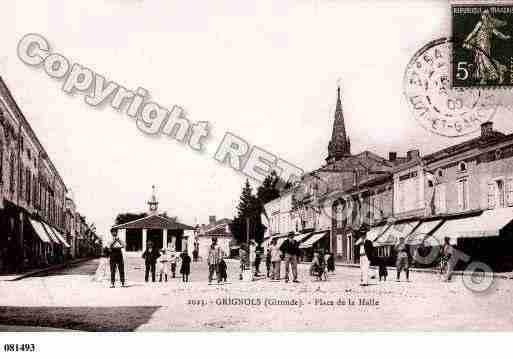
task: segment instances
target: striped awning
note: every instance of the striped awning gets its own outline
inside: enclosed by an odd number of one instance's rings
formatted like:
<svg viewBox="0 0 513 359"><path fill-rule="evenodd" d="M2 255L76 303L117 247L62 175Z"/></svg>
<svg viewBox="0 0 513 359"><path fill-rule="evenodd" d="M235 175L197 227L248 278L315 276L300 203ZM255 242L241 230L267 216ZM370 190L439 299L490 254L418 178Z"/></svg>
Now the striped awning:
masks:
<svg viewBox="0 0 513 359"><path fill-rule="evenodd" d="M50 244L52 242L51 238L48 235L42 223L38 221L31 218L29 218L32 227L42 242Z"/></svg>
<svg viewBox="0 0 513 359"><path fill-rule="evenodd" d="M305 241L304 242L300 244L299 248L303 249L312 247L314 244L327 235L328 235L329 232L323 232L321 233L316 233L314 234Z"/></svg>
<svg viewBox="0 0 513 359"><path fill-rule="evenodd" d="M62 235L58 230L51 226L49 226L51 230L52 230L54 234L58 239L64 246L64 247L69 248L71 247L67 241L66 241Z"/></svg>
<svg viewBox="0 0 513 359"><path fill-rule="evenodd" d="M394 245L399 242L399 238L403 237L405 238L412 233L415 228L417 227L420 222L418 221L411 221L407 222L396 223L388 227L386 231L377 239L375 245L378 246L390 245Z"/></svg>

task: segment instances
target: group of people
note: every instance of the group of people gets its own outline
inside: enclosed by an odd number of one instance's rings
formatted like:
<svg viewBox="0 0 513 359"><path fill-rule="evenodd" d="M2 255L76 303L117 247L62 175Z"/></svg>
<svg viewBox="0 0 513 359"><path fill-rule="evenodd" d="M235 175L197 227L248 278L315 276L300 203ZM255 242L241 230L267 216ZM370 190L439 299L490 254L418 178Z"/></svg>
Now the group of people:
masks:
<svg viewBox="0 0 513 359"><path fill-rule="evenodd" d="M159 273L159 282L168 281L168 279L175 278L178 262L180 262L180 272L183 282L189 282L191 258L186 250L178 254L169 244L167 248L159 249L150 241L142 255L145 262L145 281L149 283L150 275L152 282L156 282L156 274ZM104 248L104 254L96 275L96 280L100 282L101 278L106 276L107 268L106 260L109 259L111 288L115 288L116 278L118 272L122 288L126 286L125 268L122 249L125 247L117 235L117 229L111 229L112 241L109 247Z"/></svg>
<svg viewBox="0 0 513 359"><path fill-rule="evenodd" d="M360 249L361 285L365 286L369 284L369 272L371 263L378 266L379 281L386 281L388 274L386 259L375 256L372 242L366 239ZM399 282L403 271L407 282L410 282L409 272L410 264L412 260L412 251L410 247L407 243L405 237L400 237L394 248L396 255L396 281ZM454 248L450 244L450 239L446 237L440 249L439 261L440 275L444 281L450 281L454 270L455 264Z"/></svg>
<svg viewBox="0 0 513 359"><path fill-rule="evenodd" d="M167 282L169 278L176 278L176 273L177 263L179 260L181 264L180 273L182 276L182 282L188 282L189 280L191 258L186 249L178 256L177 252L172 247L169 243L167 248L158 249L150 241L145 251L143 252L142 257L145 261L145 281L149 282L150 272L152 282L156 282L156 270L158 270L159 276L159 282L163 282L163 278Z"/></svg>
<svg viewBox="0 0 513 359"><path fill-rule="evenodd" d="M299 245L301 243L294 238L294 233L290 232L285 240L279 245L277 238L272 238L270 244L265 253L265 262L267 271L266 276L272 280L277 281L282 280L281 269L283 261L285 265L285 274L284 279L287 284L290 280L294 283L298 283L298 264L302 254ZM250 241L249 250L243 245L240 250L240 264L241 272L240 277L242 280L244 269L250 269L254 270L254 277L260 276L259 266L263 255L258 249L255 241ZM326 273L329 271L333 272L335 268L333 255L330 252L325 254L318 250L314 255L311 267L309 272L314 276L327 278Z"/></svg>

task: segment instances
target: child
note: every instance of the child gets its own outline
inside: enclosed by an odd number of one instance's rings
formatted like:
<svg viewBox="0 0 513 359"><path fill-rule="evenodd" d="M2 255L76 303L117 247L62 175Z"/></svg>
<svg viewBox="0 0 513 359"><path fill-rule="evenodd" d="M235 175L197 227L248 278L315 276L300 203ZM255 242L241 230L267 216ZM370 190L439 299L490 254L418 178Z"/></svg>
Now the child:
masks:
<svg viewBox="0 0 513 359"><path fill-rule="evenodd" d="M107 272L108 270L109 265L108 260L110 253L108 248L103 248L103 251L102 256L100 259L99 265L95 274L93 281L99 282L103 282L107 280L108 276Z"/></svg>
<svg viewBox="0 0 513 359"><path fill-rule="evenodd" d="M227 278L227 267L226 263L223 258L221 258L218 265L220 267L218 268L220 279L219 277L219 281L224 281L226 284Z"/></svg>
<svg viewBox="0 0 513 359"><path fill-rule="evenodd" d="M159 282L162 282L163 276L164 274L165 280L166 283L168 280L169 269L170 251L164 248L159 251L161 255L158 260L159 264Z"/></svg>
<svg viewBox="0 0 513 359"><path fill-rule="evenodd" d="M180 273L182 274L182 278L183 282L188 282L190 271L190 265L191 259L187 252L187 250L184 250L180 256L181 260L181 266Z"/></svg>
<svg viewBox="0 0 513 359"><path fill-rule="evenodd" d="M379 280L380 282L383 278L383 281L387 281L386 280L388 273L385 261L385 258L379 258L379 264L378 268L379 274Z"/></svg>

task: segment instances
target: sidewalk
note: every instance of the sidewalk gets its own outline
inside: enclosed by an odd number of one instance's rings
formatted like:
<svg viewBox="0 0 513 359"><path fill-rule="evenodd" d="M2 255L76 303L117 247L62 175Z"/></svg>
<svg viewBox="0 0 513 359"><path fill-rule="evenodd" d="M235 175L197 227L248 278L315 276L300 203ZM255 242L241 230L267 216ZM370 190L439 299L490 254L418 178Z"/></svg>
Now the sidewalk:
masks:
<svg viewBox="0 0 513 359"><path fill-rule="evenodd" d="M29 277L56 270L62 269L72 265L84 262L95 258L93 257L84 257L86 258L81 258L68 261L64 263L54 265L43 268L34 269L23 273L11 274L0 274L0 281L15 281L23 279Z"/></svg>

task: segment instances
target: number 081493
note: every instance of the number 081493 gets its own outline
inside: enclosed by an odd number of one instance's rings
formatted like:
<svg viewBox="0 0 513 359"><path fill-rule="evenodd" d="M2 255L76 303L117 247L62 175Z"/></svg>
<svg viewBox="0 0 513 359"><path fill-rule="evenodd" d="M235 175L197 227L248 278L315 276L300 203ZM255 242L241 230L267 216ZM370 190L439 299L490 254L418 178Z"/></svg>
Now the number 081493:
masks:
<svg viewBox="0 0 513 359"><path fill-rule="evenodd" d="M5 353L6 352L34 352L36 348L34 344L4 344L3 348Z"/></svg>

